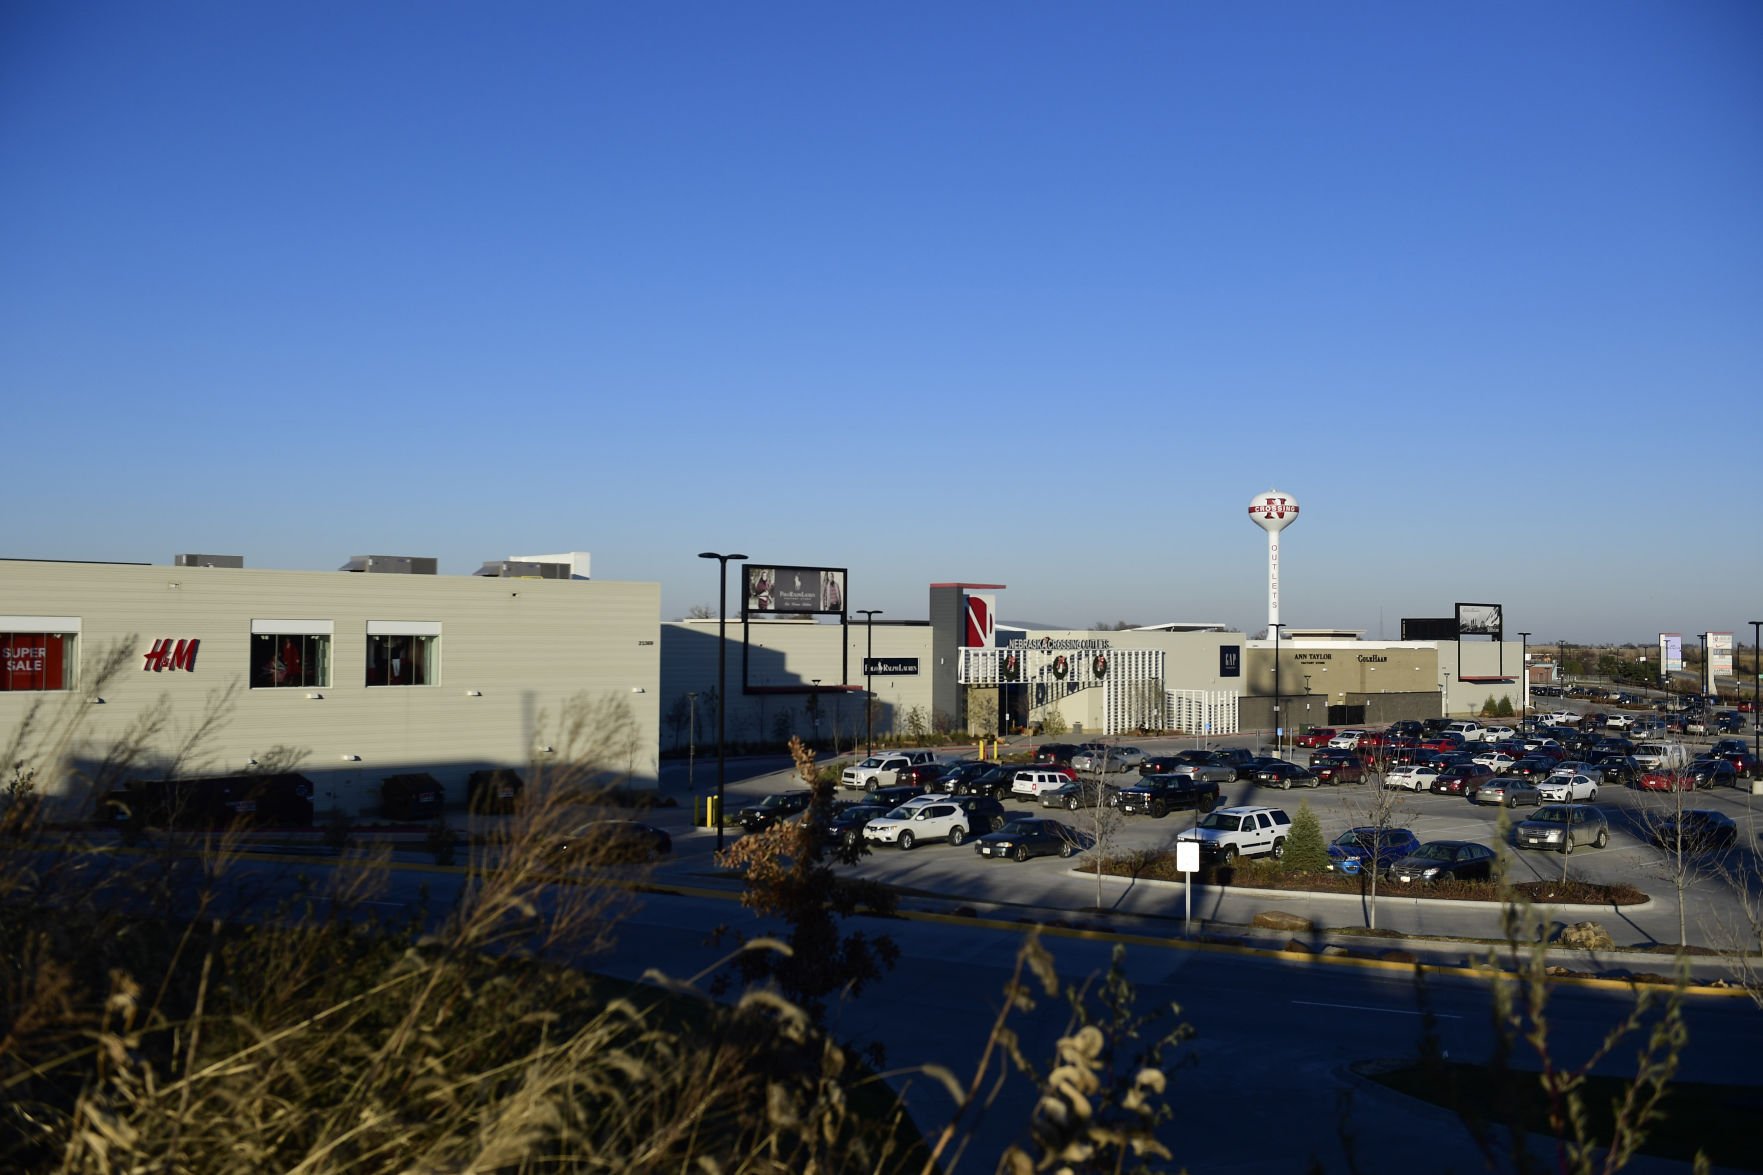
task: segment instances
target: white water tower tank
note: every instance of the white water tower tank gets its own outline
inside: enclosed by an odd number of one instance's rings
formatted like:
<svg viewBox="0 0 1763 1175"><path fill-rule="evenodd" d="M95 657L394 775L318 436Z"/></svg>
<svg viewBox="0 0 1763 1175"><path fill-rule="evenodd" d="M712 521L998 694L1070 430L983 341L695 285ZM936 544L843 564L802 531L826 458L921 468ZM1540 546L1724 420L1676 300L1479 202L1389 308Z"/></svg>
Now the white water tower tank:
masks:
<svg viewBox="0 0 1763 1175"><path fill-rule="evenodd" d="M1253 497L1249 505L1249 514L1252 521L1267 533L1268 545L1268 626L1270 635L1276 631L1275 626L1279 624L1279 533L1297 519L1300 507L1294 496L1278 490L1270 490Z"/></svg>

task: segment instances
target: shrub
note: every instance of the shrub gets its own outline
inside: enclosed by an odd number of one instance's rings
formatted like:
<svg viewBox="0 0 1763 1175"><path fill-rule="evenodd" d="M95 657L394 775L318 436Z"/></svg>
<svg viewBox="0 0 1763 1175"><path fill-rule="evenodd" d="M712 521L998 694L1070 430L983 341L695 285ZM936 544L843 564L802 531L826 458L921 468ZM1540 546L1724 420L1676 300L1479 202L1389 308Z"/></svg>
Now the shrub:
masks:
<svg viewBox="0 0 1763 1175"><path fill-rule="evenodd" d="M1306 800L1301 805L1293 820L1286 842L1282 864L1287 871L1308 873L1326 871L1329 861L1325 838L1318 819Z"/></svg>
<svg viewBox="0 0 1763 1175"><path fill-rule="evenodd" d="M1493 716L1497 713L1498 707L1498 703L1491 693L1484 703L1480 710L1480 716L1487 717Z"/></svg>
<svg viewBox="0 0 1763 1175"><path fill-rule="evenodd" d="M1515 711L1509 696L1501 696L1496 712L1498 717L1507 718L1514 716Z"/></svg>

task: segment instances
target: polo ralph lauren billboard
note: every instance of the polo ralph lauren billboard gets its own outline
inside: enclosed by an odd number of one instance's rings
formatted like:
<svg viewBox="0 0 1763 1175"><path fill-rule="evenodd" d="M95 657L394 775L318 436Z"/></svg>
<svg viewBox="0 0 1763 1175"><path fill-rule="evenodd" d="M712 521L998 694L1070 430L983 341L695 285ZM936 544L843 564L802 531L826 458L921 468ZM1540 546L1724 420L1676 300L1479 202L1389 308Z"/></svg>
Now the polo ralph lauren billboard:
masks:
<svg viewBox="0 0 1763 1175"><path fill-rule="evenodd" d="M845 615L845 594L846 569L793 566L762 566L747 563L743 568L743 615L785 614L790 615Z"/></svg>

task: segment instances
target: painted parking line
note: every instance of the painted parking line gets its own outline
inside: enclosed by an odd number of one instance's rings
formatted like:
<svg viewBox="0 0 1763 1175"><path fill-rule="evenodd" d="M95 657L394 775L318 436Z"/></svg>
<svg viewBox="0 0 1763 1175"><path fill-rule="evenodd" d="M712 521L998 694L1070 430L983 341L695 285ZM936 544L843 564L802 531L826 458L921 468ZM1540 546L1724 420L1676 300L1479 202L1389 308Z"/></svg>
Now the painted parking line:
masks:
<svg viewBox="0 0 1763 1175"><path fill-rule="evenodd" d="M1302 1000L1292 1000L1294 1005L1330 1008L1412 1016L1421 1016L1427 1013L1402 1009ZM1461 1015L1445 1013L1431 1013L1435 1019L1461 1019Z"/></svg>

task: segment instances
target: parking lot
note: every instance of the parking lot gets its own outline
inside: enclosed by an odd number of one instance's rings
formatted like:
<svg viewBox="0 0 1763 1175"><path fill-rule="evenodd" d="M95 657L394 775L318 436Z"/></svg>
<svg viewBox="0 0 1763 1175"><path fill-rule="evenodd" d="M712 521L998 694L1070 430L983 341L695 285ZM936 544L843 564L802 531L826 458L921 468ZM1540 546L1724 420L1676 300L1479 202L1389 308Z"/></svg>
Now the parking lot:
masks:
<svg viewBox="0 0 1763 1175"><path fill-rule="evenodd" d="M1602 849L1582 845L1570 855L1515 847L1509 829L1536 809L1476 805L1461 797L1423 792L1389 791L1395 810L1391 823L1411 829L1422 841L1459 838L1496 848L1507 858L1507 875L1514 880L1550 879L1568 875L1584 881L1633 884L1655 899L1646 911L1626 913L1624 920L1663 940L1676 941L1676 895L1663 854L1645 839L1646 816L1679 807L1716 809L1738 825L1738 846L1722 858L1726 869L1756 869L1757 819L1763 812L1763 796L1752 796L1748 781L1736 788L1661 794L1620 786L1603 786L1594 804L1608 820L1611 841ZM981 858L972 847L933 840L906 850L876 846L852 871L916 893L950 899L1053 910L1082 908L1095 904L1095 879L1073 876L1073 862L1050 856L1021 861ZM1326 840L1351 827L1371 822L1370 811L1381 789L1374 775L1367 783L1282 790L1243 780L1222 785L1219 805L1260 805L1282 808L1294 816L1305 803L1316 813ZM1702 875L1686 894L1691 942L1735 933L1743 914L1714 857L1700 861ZM1167 848L1202 815L1189 809L1162 817L1110 814L1106 844L1111 853ZM1007 814L1054 818L1093 835L1097 821L1092 811L1045 809L1032 800L1005 800ZM1120 882L1104 881L1105 904L1158 910L1172 909L1177 899L1167 891L1122 895ZM729 810L771 791L801 786L781 771L730 787ZM1149 754L1166 754L1198 745L1190 738L1110 739L1137 746ZM1243 735L1212 742L1271 752L1267 735ZM1435 912L1418 919L1436 926L1448 921L1467 927L1467 911L1452 920ZM1322 898L1281 895L1281 908ZM1690 752L1705 748L1713 739L1683 739ZM1286 757L1303 764L1310 754L1287 746ZM1497 917L1484 907L1472 916L1491 924ZM1137 778L1133 772L1110 776L1115 783ZM942 754L943 758L973 757L970 751ZM841 799L855 799L860 793L842 790Z"/></svg>

